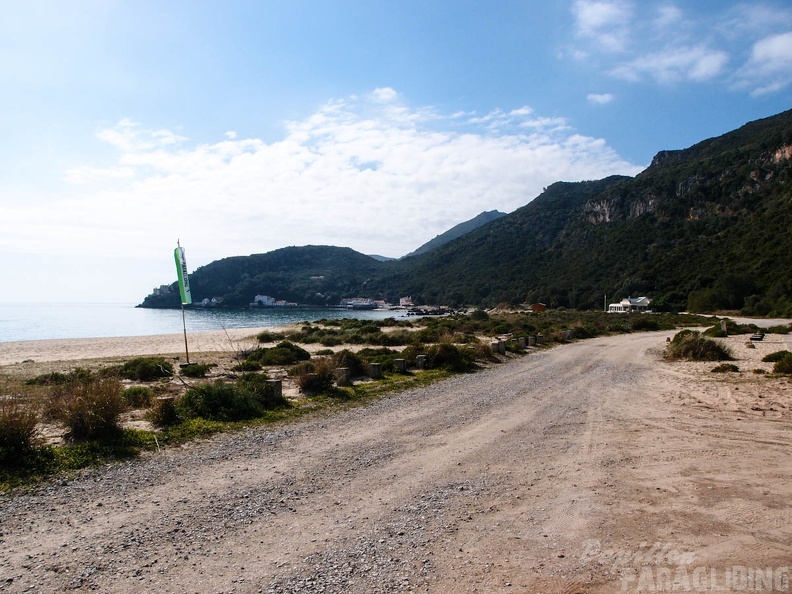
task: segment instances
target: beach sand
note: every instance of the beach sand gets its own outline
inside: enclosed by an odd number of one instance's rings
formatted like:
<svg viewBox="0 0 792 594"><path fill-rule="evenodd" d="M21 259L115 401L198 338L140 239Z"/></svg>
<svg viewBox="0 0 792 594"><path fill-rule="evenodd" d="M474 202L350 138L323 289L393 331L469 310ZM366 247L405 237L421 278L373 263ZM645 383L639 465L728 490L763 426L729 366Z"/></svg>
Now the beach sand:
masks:
<svg viewBox="0 0 792 594"><path fill-rule="evenodd" d="M166 355L186 360L184 334L177 334L118 337L39 340L34 341L0 342L0 366L17 366L27 361L26 365L57 362L71 362L101 359L106 360L137 357L147 355ZM266 328L247 328L191 333L187 334L187 346L191 355L197 356L202 353L234 352L255 348L257 344L256 335L265 330L271 332L281 332L287 328L268 327Z"/></svg>

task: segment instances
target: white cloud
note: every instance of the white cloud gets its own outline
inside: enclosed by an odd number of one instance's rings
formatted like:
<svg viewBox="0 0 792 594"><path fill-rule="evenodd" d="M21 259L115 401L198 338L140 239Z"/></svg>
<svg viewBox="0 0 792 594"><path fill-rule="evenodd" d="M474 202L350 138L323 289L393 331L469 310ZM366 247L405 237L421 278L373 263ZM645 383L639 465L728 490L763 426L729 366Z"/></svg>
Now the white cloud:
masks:
<svg viewBox="0 0 792 594"><path fill-rule="evenodd" d="M682 20L683 14L681 10L677 6L671 5L666 5L658 8L657 11L657 15L654 20L654 24L656 28L663 29L678 23Z"/></svg>
<svg viewBox="0 0 792 594"><path fill-rule="evenodd" d="M396 93L376 93L365 96L334 100L302 120L289 122L282 139L270 143L254 138L236 138L228 134L219 142L192 146L183 136L163 130L151 130L126 118L97 136L117 151L117 161L104 168L89 164L68 172L68 181L94 184L75 197L60 197L38 206L19 197L5 205L0 231L0 248L39 253L55 245L60 254L89 254L107 250L143 258L160 256L179 237L190 249L192 267L226 256L263 252L289 245L324 244L348 246L363 252L399 256L458 223L489 209L512 210L529 202L553 181L595 179L617 173L636 174L641 168L622 160L603 140L578 135L565 119L542 117L527 106L509 111L495 110L480 118L441 114L430 108L413 108L403 103Z"/></svg>
<svg viewBox="0 0 792 594"><path fill-rule="evenodd" d="M792 82L792 31L784 33L767 37L754 44L750 59L746 65L741 69L739 75L745 85L753 86L752 95L762 95L778 91Z"/></svg>
<svg viewBox="0 0 792 594"><path fill-rule="evenodd" d="M604 105L612 102L614 98L613 94L608 93L600 94L592 93L587 96L587 99L590 103L598 105Z"/></svg>
<svg viewBox="0 0 792 594"><path fill-rule="evenodd" d="M625 50L629 40L631 22L633 11L631 3L621 0L577 0L573 3L572 10L575 20L576 31L578 36L592 40L603 49L610 52L619 52Z"/></svg>
<svg viewBox="0 0 792 594"><path fill-rule="evenodd" d="M726 5L721 10L699 11L670 2L637 3L626 0L575 0L572 5L575 31L575 44L564 44L558 52L559 58L584 62L617 78L635 83L656 83L660 84L717 82L740 89L747 89L755 96L777 92L792 83L792 9L764 1Z"/></svg>
<svg viewBox="0 0 792 594"><path fill-rule="evenodd" d="M714 50L702 45L697 46L669 48L665 50L639 57L614 68L611 72L616 77L631 81L639 81L646 75L661 83L665 83L681 81L702 81L710 79L722 73L729 59L728 54L722 51Z"/></svg>

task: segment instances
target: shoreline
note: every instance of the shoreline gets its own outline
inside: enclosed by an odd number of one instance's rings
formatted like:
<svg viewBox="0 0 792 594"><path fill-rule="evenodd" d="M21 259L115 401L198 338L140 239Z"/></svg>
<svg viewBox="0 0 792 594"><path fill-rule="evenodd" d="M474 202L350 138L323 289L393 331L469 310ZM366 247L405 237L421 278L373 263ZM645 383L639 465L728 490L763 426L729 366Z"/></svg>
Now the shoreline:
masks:
<svg viewBox="0 0 792 594"><path fill-rule="evenodd" d="M95 359L106 359L152 355L185 355L184 333L152 335L86 338L43 339L39 340L0 342L0 366L16 365L31 361L35 363L48 363L62 361L77 361ZM187 333L187 342L190 353L224 352L254 348L259 344L256 337L261 331L282 332L290 326L269 326L254 328L241 328Z"/></svg>

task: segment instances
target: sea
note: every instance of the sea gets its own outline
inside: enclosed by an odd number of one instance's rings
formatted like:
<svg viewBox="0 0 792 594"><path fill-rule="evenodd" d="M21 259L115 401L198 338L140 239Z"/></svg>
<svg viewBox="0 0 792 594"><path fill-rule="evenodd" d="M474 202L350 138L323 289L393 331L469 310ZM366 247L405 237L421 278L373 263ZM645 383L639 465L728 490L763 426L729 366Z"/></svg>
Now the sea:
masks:
<svg viewBox="0 0 792 594"><path fill-rule="evenodd" d="M188 332L212 331L236 328L272 327L322 319L352 318L377 320L406 317L405 310L354 310L323 308L305 308L295 307L252 309L185 309L183 322L181 309L168 310L136 308L134 304L114 303L0 303L0 342L54 339L139 336L181 333L185 324Z"/></svg>

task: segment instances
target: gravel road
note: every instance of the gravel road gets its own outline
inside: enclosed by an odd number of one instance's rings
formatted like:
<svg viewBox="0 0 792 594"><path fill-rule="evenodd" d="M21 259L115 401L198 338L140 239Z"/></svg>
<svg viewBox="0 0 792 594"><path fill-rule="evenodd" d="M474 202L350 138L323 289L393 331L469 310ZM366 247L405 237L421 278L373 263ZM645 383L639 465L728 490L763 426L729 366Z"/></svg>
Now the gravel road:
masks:
<svg viewBox="0 0 792 594"><path fill-rule="evenodd" d="M101 468L30 494L0 497L0 592L59 592L63 591L239 593L548 592L621 592L635 586L632 576L643 567L708 567L720 572L734 566L778 568L792 564L791 439L788 422L685 407L676 400L696 387L659 358L667 333L650 333L589 340L534 353L487 370L384 398L370 405L272 428L255 428Z"/></svg>

